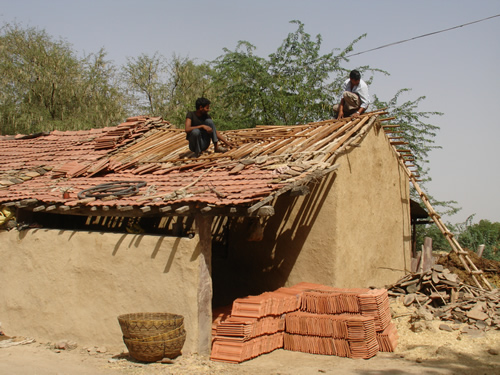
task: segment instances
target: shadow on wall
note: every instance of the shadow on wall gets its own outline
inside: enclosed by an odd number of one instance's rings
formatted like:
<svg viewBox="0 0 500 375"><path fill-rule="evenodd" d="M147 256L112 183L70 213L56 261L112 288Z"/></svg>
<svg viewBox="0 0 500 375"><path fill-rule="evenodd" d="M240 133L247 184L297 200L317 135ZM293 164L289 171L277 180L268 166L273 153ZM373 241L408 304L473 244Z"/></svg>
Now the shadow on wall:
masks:
<svg viewBox="0 0 500 375"><path fill-rule="evenodd" d="M255 235L249 228L255 229L255 219L251 218L224 218L214 225L212 271L214 297L213 302L214 307L229 305L234 299L250 295L256 295L266 291L274 290L285 285L305 242L334 183L336 175L332 174L328 178L322 179L320 183L309 185L311 192L304 197L291 197L287 194L279 197L274 204L275 214L263 222L263 237L261 241L248 241L249 236Z"/></svg>
<svg viewBox="0 0 500 375"><path fill-rule="evenodd" d="M181 237L176 237L159 235L143 234L115 234L117 239L113 246L102 250L107 253L111 251L110 255L114 257L124 250L132 248L140 248L146 235L151 238L156 237L156 243L154 243L150 257L153 260L157 258L159 253L167 251L169 252L164 268L163 273L168 273L170 272L181 242L183 238ZM19 231L19 240L24 240L30 234L35 235L40 231L47 231L52 229L46 229L33 228ZM58 230L57 232L60 237L68 233L67 241L70 242L77 233L87 232L88 233L94 233L90 231L74 230ZM194 250L190 258L191 262L196 261L200 254L200 249L198 245ZM95 232L102 236L110 235L104 232ZM165 243L166 239L168 239L166 245ZM151 242L150 244L145 246L151 246Z"/></svg>
<svg viewBox="0 0 500 375"><path fill-rule="evenodd" d="M127 247L139 247L144 236L145 235L141 235L123 234L120 238L116 243L112 253L113 256L116 256L124 241L128 237L130 237L130 241ZM180 244L181 238L177 237L168 237L169 239L173 239L173 244L169 246L168 250L170 251L163 273L167 273L170 271ZM165 240L165 236L157 236L157 240L150 257L155 260L162 247L163 243ZM191 261L195 261L199 255L200 251L197 246L190 260Z"/></svg>

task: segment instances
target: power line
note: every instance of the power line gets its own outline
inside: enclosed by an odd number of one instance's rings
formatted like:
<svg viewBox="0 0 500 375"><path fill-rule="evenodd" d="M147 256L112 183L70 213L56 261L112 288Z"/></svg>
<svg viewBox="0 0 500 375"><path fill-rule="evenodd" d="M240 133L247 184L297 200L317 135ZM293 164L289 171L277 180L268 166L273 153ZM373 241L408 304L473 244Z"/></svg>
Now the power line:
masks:
<svg viewBox="0 0 500 375"><path fill-rule="evenodd" d="M497 17L500 17L500 13L496 15L492 16L478 20L463 24L449 28L433 32L425 34L408 39L403 40L395 42L378 47L345 56L345 58L355 56L369 52L385 48L417 39L437 34L441 33L462 27L481 22Z"/></svg>

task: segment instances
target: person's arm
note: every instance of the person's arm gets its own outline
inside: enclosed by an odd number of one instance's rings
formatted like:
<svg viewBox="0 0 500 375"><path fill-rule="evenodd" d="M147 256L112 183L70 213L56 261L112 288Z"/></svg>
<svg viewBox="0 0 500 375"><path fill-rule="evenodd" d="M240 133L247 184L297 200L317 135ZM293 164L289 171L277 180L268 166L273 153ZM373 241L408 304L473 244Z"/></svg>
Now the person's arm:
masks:
<svg viewBox="0 0 500 375"><path fill-rule="evenodd" d="M365 112L365 108L361 107L352 115L350 116L354 118L361 116L360 115L364 112Z"/></svg>
<svg viewBox="0 0 500 375"><path fill-rule="evenodd" d="M370 98L369 94L368 87L367 85L360 82L360 87L358 93L361 103L360 107L357 111L352 117L357 117L362 114L366 111L370 103Z"/></svg>
<svg viewBox="0 0 500 375"><path fill-rule="evenodd" d="M347 91L350 84L350 80L348 78L344 83L343 91L342 92L341 99L339 107L338 117L336 118L340 119L344 118L344 112L343 112L345 100L344 99L344 93Z"/></svg>
<svg viewBox="0 0 500 375"><path fill-rule="evenodd" d="M337 119L342 119L344 116L343 110L344 104L344 99L343 96L340 102L339 108L338 115Z"/></svg>
<svg viewBox="0 0 500 375"><path fill-rule="evenodd" d="M212 129L211 127L206 125L192 126L192 120L188 117L187 116L185 123L185 132L189 134L192 130L197 128L206 130L208 133L212 133Z"/></svg>
<svg viewBox="0 0 500 375"><path fill-rule="evenodd" d="M229 147L233 147L233 144L227 140L226 139L219 131L216 131L217 137L220 141L222 141L225 145Z"/></svg>

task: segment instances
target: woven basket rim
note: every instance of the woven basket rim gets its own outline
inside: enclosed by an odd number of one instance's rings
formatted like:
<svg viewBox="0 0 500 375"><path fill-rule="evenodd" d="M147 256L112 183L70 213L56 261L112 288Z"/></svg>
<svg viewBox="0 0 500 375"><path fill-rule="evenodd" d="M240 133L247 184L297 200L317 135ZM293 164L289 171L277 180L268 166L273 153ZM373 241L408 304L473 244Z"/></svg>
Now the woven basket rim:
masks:
<svg viewBox="0 0 500 375"><path fill-rule="evenodd" d="M181 315L173 313L159 312L138 312L134 313L121 314L117 317L119 321L133 322L146 321L166 321L183 319L184 317Z"/></svg>
<svg viewBox="0 0 500 375"><path fill-rule="evenodd" d="M162 342L166 340L173 339L186 334L184 323L179 327L174 329L154 336L132 337L123 336L124 341L126 339L132 342Z"/></svg>
<svg viewBox="0 0 500 375"><path fill-rule="evenodd" d="M184 324L184 317L181 315L173 313L149 313L141 312L139 313L129 313L118 316L118 321L120 325L123 335L128 338L135 338L139 339L168 333L168 332L178 328Z"/></svg>

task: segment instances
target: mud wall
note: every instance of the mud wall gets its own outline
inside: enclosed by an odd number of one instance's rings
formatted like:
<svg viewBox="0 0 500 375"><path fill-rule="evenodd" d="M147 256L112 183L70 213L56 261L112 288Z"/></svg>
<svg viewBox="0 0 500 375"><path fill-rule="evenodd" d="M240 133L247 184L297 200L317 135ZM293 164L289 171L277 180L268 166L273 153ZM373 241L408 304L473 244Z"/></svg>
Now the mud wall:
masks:
<svg viewBox="0 0 500 375"><path fill-rule="evenodd" d="M199 252L197 236L193 239L142 235L32 229L20 232L14 230L0 233L0 321L6 334L53 340L70 339L82 346L104 346L126 350L117 318L120 314L136 312L169 312L184 315L187 335L183 353L196 351L198 339L197 295L199 264Z"/></svg>
<svg viewBox="0 0 500 375"><path fill-rule="evenodd" d="M356 287L381 286L396 281L409 267L411 236L409 204L409 182L381 128L373 127L358 147L352 147L338 157L339 169L327 178L310 184L310 194L300 197L281 196L274 203L276 214L268 219L260 221L264 229L262 241L248 241L256 226L255 219L235 219L230 223L226 250L219 256L215 245L213 258L214 298L216 305L230 303L231 299L249 294L255 294L304 281L321 283L338 287Z"/></svg>
<svg viewBox="0 0 500 375"><path fill-rule="evenodd" d="M359 148L346 153L339 158L339 163L344 166L338 170L332 196L326 201L332 205L330 220L335 230L335 235L332 239L334 244L334 250L332 254L334 258L334 283L342 287L371 286L381 287L394 282L410 269L411 235L409 180L403 169L399 166L396 156L381 129L373 128Z"/></svg>

